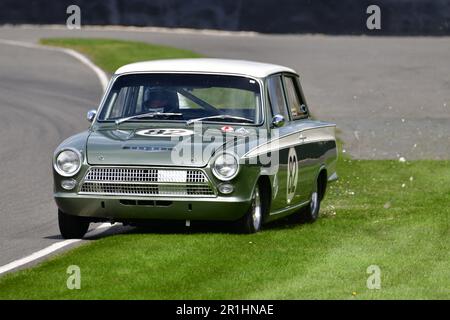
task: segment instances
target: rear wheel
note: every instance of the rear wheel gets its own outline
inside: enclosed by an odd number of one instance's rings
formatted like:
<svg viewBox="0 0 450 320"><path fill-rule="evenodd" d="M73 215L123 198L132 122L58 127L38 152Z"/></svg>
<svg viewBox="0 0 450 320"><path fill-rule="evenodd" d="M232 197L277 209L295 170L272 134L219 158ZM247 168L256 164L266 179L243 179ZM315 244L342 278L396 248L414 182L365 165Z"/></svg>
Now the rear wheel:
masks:
<svg viewBox="0 0 450 320"><path fill-rule="evenodd" d="M294 220L301 222L311 223L317 220L319 216L321 200L323 196L319 194L319 189L317 183L311 194L309 204L301 209L293 215Z"/></svg>
<svg viewBox="0 0 450 320"><path fill-rule="evenodd" d="M305 207L304 210L304 214L303 212L305 222L313 222L317 220L319 216L320 206L321 202L320 200L320 196L317 190L316 190L312 192L309 206Z"/></svg>
<svg viewBox="0 0 450 320"><path fill-rule="evenodd" d="M237 228L239 232L244 233L255 233L261 230L264 216L264 208L261 197L262 191L259 182L256 186L252 196L252 201L251 206L248 212L241 219L237 221Z"/></svg>
<svg viewBox="0 0 450 320"><path fill-rule="evenodd" d="M62 236L66 239L81 239L85 235L88 230L89 226L89 221L82 217L75 216L69 215L65 213L58 209L58 216L59 228Z"/></svg>

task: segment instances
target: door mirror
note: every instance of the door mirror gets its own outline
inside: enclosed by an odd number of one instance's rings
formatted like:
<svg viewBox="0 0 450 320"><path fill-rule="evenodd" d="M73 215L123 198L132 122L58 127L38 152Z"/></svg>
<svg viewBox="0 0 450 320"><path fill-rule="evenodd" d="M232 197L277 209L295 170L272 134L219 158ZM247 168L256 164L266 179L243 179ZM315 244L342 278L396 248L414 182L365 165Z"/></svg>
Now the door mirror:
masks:
<svg viewBox="0 0 450 320"><path fill-rule="evenodd" d="M272 125L277 128L282 127L285 123L285 117L280 114L276 114L272 119Z"/></svg>
<svg viewBox="0 0 450 320"><path fill-rule="evenodd" d="M304 104L303 103L300 107L300 111L304 114L306 114L304 115L308 114L308 109L306 105Z"/></svg>
<svg viewBox="0 0 450 320"><path fill-rule="evenodd" d="M89 110L87 113L87 119L89 122L93 122L94 119L97 113L97 111L93 109L94 110Z"/></svg>

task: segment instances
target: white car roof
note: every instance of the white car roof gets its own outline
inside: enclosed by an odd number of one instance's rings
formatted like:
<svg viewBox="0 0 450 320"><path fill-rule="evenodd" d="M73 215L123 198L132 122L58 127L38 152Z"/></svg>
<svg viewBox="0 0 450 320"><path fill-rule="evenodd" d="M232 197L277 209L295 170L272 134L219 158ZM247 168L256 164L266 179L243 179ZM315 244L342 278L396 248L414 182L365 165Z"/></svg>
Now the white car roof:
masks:
<svg viewBox="0 0 450 320"><path fill-rule="evenodd" d="M122 66L114 73L117 75L128 73L151 72L158 72L203 73L210 73L233 74L244 75L259 78L263 78L272 74L280 72L288 72L297 73L292 69L279 65L250 61L226 59L196 58L198 59L172 59L147 61L134 63Z"/></svg>

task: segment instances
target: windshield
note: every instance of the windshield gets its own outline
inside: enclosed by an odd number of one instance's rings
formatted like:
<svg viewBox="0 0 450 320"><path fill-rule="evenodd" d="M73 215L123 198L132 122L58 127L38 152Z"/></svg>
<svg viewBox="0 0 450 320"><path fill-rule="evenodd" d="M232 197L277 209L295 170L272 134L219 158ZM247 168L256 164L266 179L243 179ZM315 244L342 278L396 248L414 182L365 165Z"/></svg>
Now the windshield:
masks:
<svg viewBox="0 0 450 320"><path fill-rule="evenodd" d="M262 121L260 87L256 80L244 77L227 75L179 74L135 74L121 76L115 81L102 108L98 118L99 121L115 121L119 123L127 121L185 121L189 123L199 121L232 122L237 123L258 124Z"/></svg>

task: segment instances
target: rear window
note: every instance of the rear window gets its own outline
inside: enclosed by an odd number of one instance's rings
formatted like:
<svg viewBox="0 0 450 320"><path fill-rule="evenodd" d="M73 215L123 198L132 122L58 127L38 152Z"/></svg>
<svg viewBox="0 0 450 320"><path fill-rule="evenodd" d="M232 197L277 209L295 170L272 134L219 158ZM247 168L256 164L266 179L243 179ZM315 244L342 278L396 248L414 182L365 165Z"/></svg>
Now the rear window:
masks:
<svg viewBox="0 0 450 320"><path fill-rule="evenodd" d="M275 116L276 114L280 114L288 121L289 119L286 102L283 91L283 87L282 80L281 76L273 76L268 79L268 87L269 99L271 104L272 112L272 116Z"/></svg>
<svg viewBox="0 0 450 320"><path fill-rule="evenodd" d="M308 117L308 111L306 105L302 102L299 89L297 86L297 82L295 78L288 75L285 79L285 89L289 107L291 115L293 120L300 119Z"/></svg>

